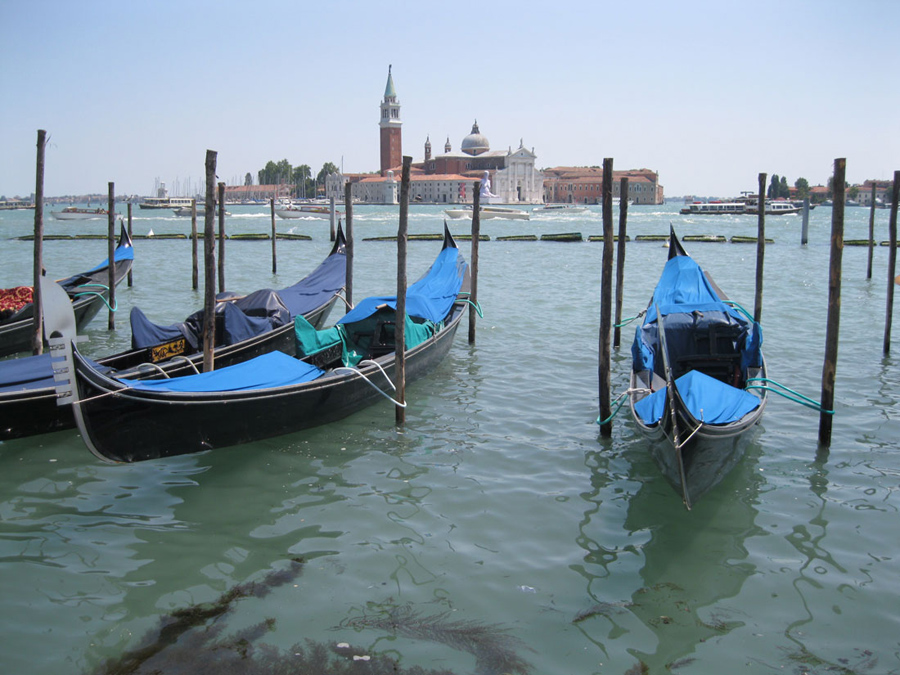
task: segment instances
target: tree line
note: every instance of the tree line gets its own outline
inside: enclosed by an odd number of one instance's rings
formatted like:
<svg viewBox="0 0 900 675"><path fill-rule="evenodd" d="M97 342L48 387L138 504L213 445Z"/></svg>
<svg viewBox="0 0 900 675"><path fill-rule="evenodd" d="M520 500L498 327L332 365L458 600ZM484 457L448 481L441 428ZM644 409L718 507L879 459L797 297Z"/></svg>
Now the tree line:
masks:
<svg viewBox="0 0 900 675"><path fill-rule="evenodd" d="M319 192L324 193L325 176L338 171L337 166L331 162L325 162L317 175L313 177L311 167L304 163L294 168L286 158L278 162L268 161L264 168L257 172L257 185L274 185L287 184L291 185L292 196L299 198L315 198ZM252 174L248 172L245 176L244 185L250 186L254 184Z"/></svg>

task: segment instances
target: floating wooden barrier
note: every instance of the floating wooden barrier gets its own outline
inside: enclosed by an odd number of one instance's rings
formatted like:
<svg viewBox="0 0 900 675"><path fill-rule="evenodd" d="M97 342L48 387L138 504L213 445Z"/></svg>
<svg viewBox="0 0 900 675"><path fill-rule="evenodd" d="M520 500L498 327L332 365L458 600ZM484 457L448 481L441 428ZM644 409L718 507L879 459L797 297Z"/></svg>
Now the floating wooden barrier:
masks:
<svg viewBox="0 0 900 675"><path fill-rule="evenodd" d="M733 236L729 239L731 243L758 243L758 237L742 236ZM775 244L774 240L766 237L765 242L767 244Z"/></svg>
<svg viewBox="0 0 900 675"><path fill-rule="evenodd" d="M227 238L231 240L239 240L262 241L262 240L269 241L272 239L268 234L264 233L239 233L230 235Z"/></svg>
<svg viewBox="0 0 900 675"><path fill-rule="evenodd" d="M663 242L668 242L670 236L666 235L635 235L635 241L640 241Z"/></svg>
<svg viewBox="0 0 900 675"><path fill-rule="evenodd" d="M278 239L291 240L296 240L309 241L313 239L310 235L289 233L277 233L276 236Z"/></svg>
<svg viewBox="0 0 900 675"><path fill-rule="evenodd" d="M727 241L726 237L719 235L684 235L681 239L686 242L700 242L721 243Z"/></svg>
<svg viewBox="0 0 900 675"><path fill-rule="evenodd" d="M570 242L583 242L584 240L581 232L573 232L571 233L547 234L541 235L540 240L543 241Z"/></svg>
<svg viewBox="0 0 900 675"><path fill-rule="evenodd" d="M497 241L537 241L538 237L535 235L509 235L505 236L497 237Z"/></svg>
<svg viewBox="0 0 900 675"><path fill-rule="evenodd" d="M472 241L472 234L460 234L458 235L454 235L454 239L462 241ZM490 241L490 237L487 235L479 233L478 238L478 242L485 241ZM443 235L440 235L440 238L443 239Z"/></svg>
<svg viewBox="0 0 900 675"><path fill-rule="evenodd" d="M604 235L589 235L587 240L591 242L604 242ZM613 235L613 242L619 242L619 235ZM625 242L630 242L632 237L626 235L624 239Z"/></svg>
<svg viewBox="0 0 900 675"><path fill-rule="evenodd" d="M888 241L884 241L879 244L882 246L890 247L892 242ZM899 241L895 244L895 248L900 248L900 241ZM46 240L49 237L45 237Z"/></svg>

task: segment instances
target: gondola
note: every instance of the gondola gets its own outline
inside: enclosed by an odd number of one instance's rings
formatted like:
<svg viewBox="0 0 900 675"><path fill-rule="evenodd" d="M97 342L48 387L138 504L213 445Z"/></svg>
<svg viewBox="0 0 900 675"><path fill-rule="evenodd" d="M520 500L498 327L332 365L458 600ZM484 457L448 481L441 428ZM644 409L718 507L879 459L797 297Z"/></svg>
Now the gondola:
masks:
<svg viewBox="0 0 900 675"><path fill-rule="evenodd" d="M108 259L86 271L58 282L64 288L70 299L79 330L88 324L107 302L109 294L108 281ZM11 308L3 311L4 316L0 316L0 357L32 350L33 315L33 306L30 287L20 287L16 289L6 289L7 294L15 293L20 296L20 302L13 303ZM132 242L123 224L117 246L114 252L114 281L117 286L127 275L131 268L134 256Z"/></svg>
<svg viewBox="0 0 900 675"><path fill-rule="evenodd" d="M750 378L766 378L766 367L761 348L762 334L759 324L728 300L712 280L685 251L672 229L670 234L668 259L632 345L633 360L629 396L631 411L638 428L648 439L652 453L666 478L689 508L724 477L743 454L750 432L761 419L766 403L765 389L747 390Z"/></svg>
<svg viewBox="0 0 900 675"><path fill-rule="evenodd" d="M48 327L56 333L51 345L60 356L59 400L71 402L82 438L96 457L113 462L134 462L221 448L286 434L341 419L390 394L395 358L396 296L366 298L328 330L317 330L300 317L295 322L297 357L277 350L243 363L202 374L162 380L117 379L101 373L74 346L72 321L57 310L61 303L45 304ZM427 273L407 290L405 323L405 379L412 382L437 366L448 353L466 305L468 267L446 227L443 248Z"/></svg>
<svg viewBox="0 0 900 675"><path fill-rule="evenodd" d="M295 316L302 316L314 326L322 326L344 288L346 277L346 242L342 229L338 226L335 242L328 256L314 271L290 287L280 290L262 289L242 297L220 294L216 309L214 362L217 367L232 365L274 350L281 350L292 355L295 343L293 323ZM162 326L151 323L140 309L135 307L131 310L132 349L96 360L95 367L114 376L142 379L163 378L199 372L202 368L202 339L203 311L196 312L180 323ZM0 441L75 427L71 406L58 406L50 354L0 361Z"/></svg>

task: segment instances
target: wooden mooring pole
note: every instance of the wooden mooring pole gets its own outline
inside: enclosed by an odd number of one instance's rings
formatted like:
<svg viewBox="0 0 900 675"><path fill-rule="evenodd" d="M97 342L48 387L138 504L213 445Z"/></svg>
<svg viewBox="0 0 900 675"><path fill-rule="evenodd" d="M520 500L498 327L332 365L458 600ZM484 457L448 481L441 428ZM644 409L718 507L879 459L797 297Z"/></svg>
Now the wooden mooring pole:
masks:
<svg viewBox="0 0 900 675"><path fill-rule="evenodd" d="M336 233L335 222L336 224L335 201L334 197L329 197L329 207L330 237L330 241L335 241Z"/></svg>
<svg viewBox="0 0 900 675"><path fill-rule="evenodd" d="M225 182L218 182L218 189L217 205L218 213L218 249L219 253L218 262L218 290L220 294L226 290L225 279L225 242L226 238L225 227L225 206L224 202Z"/></svg>
<svg viewBox="0 0 900 675"><path fill-rule="evenodd" d="M761 319L763 288L763 276L765 245L765 189L767 173L760 173L758 177L758 222L757 245L756 284L754 315L754 320L759 323Z"/></svg>
<svg viewBox="0 0 900 675"><path fill-rule="evenodd" d="M347 242L345 252L346 258L345 289L345 297L348 308L352 308L353 282L353 227L352 204L352 194L350 181L345 183L345 209L346 217L345 238Z"/></svg>
<svg viewBox="0 0 900 675"><path fill-rule="evenodd" d="M473 205L471 250L470 299L468 322L468 344L474 344L476 339L477 303L477 279L480 231L480 201L481 181L475 181L473 185Z"/></svg>
<svg viewBox="0 0 900 675"><path fill-rule="evenodd" d="M271 228L272 250L272 273L273 275L277 274L276 230L276 221L274 203L274 198L270 200L270 222Z"/></svg>
<svg viewBox="0 0 900 675"><path fill-rule="evenodd" d="M895 171L893 178L891 208L889 223L888 281L886 316L883 353L888 356L890 349L892 316L893 310L894 289L895 283L900 283L900 279L895 278L896 268L898 199L900 199L900 171Z"/></svg>
<svg viewBox="0 0 900 675"><path fill-rule="evenodd" d="M867 273L866 279L871 279L873 268L874 234L876 199L876 194L877 182L873 181L872 185L869 224L868 256Z"/></svg>
<svg viewBox="0 0 900 675"><path fill-rule="evenodd" d="M206 180L204 229L204 312L203 335L203 372L211 372L214 368L214 358L213 351L215 343L215 292L216 272L215 249L215 178L217 159L217 151L207 150L205 164Z"/></svg>
<svg viewBox="0 0 900 675"><path fill-rule="evenodd" d="M621 341L621 328L624 285L624 274L625 252L626 231L628 200L628 187L629 181L626 176L620 179L620 199L619 222L616 261L616 297L615 318L613 338L613 348L619 349Z"/></svg>
<svg viewBox="0 0 900 675"><path fill-rule="evenodd" d="M833 185L833 194L832 223L828 303L826 333L825 358L823 367L820 422L819 429L819 444L825 448L830 448L833 419L833 414L828 413L834 409L834 388L838 350L841 292L841 270L843 246L843 233L844 219L846 158L837 158L835 162Z"/></svg>
<svg viewBox="0 0 900 675"><path fill-rule="evenodd" d="M808 197L805 197L803 205L801 227L801 245L806 246L808 243L809 218L810 212L810 201Z"/></svg>
<svg viewBox="0 0 900 675"><path fill-rule="evenodd" d="M108 330L115 330L116 289L115 278L116 274L114 257L116 245L115 238L115 187L114 182L108 182L108 189L108 284L109 288L108 297Z"/></svg>
<svg viewBox="0 0 900 675"><path fill-rule="evenodd" d="M198 267L198 236L196 198L191 199L191 231L192 253L192 288L195 292L199 288Z"/></svg>
<svg viewBox="0 0 900 675"><path fill-rule="evenodd" d="M406 374L405 351L405 326L407 279L406 275L408 232L408 210L411 156L403 156L402 165L400 202L399 223L397 242L397 287L395 337L396 370L395 379L397 399L401 404L405 403L405 378ZM405 407L399 405L395 407L396 415L396 424L400 425L405 424Z"/></svg>
<svg viewBox="0 0 900 675"><path fill-rule="evenodd" d="M42 299L40 288L40 283L43 272L42 250L43 240L44 164L45 160L46 130L38 130L37 135L36 177L35 196L34 235L33 264L33 294L32 298L33 308L32 343L32 354L38 355L43 353L43 332Z"/></svg>
<svg viewBox="0 0 900 675"><path fill-rule="evenodd" d="M612 215L613 169L613 158L605 158L603 162L602 195L602 212L604 241L602 259L601 282L601 307L599 341L599 418L601 422L601 436L610 438L612 431L611 419L610 374L611 366L610 343L612 291L612 277L614 236Z"/></svg>
<svg viewBox="0 0 900 675"><path fill-rule="evenodd" d="M133 205L130 199L127 203L127 228L129 239L131 239L133 235L132 226L132 209ZM127 283L128 287L133 287L133 272L132 274L133 265L129 270L127 277Z"/></svg>

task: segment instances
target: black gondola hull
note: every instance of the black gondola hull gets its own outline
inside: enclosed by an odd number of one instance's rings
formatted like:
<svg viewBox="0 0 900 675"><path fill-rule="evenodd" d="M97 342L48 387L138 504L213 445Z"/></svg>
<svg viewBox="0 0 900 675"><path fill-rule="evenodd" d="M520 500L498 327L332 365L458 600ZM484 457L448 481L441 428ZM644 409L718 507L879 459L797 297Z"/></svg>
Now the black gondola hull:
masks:
<svg viewBox="0 0 900 675"><path fill-rule="evenodd" d="M121 385L97 373L76 354L78 396L86 443L97 456L111 462L136 462L227 447L295 432L342 419L384 398L377 389L390 394L392 388L386 377L374 366L361 369L372 384L352 372L330 375L308 383L277 389L211 394L160 395L144 391L122 391ZM462 304L455 306L452 316L441 332L406 353L406 376L409 383L432 371L449 352L464 309ZM393 354L377 361L392 376L395 366Z"/></svg>

